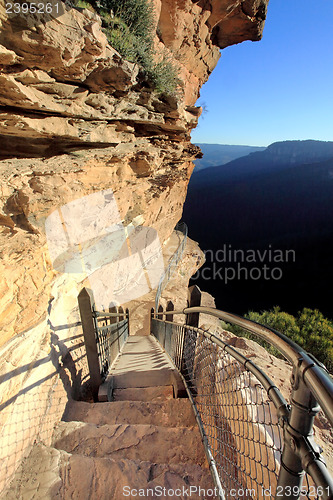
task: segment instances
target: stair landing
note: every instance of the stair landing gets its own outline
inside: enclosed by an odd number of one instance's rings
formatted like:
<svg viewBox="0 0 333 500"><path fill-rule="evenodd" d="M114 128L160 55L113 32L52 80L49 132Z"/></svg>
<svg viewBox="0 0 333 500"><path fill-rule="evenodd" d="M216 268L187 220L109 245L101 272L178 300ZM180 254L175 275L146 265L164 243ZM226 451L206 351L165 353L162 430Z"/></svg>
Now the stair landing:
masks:
<svg viewBox="0 0 333 500"><path fill-rule="evenodd" d="M104 384L100 387L99 396L99 401L108 401L107 394L112 392L113 400L133 399L146 400L151 400L159 397L168 398L185 396L186 392L180 376L167 355L163 350L154 336L151 335L147 336L129 336L127 341L120 355L113 366ZM139 391L140 388L149 388L155 394L149 395L147 399L143 394L150 391ZM134 398L125 396L124 392L131 392L131 388L133 393Z"/></svg>

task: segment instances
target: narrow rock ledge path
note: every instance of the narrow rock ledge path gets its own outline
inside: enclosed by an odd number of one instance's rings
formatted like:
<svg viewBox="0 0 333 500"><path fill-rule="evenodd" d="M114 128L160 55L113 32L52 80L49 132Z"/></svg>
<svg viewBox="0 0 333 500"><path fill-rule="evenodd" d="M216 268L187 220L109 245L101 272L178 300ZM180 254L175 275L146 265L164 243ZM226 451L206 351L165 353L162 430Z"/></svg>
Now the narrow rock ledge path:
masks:
<svg viewBox="0 0 333 500"><path fill-rule="evenodd" d="M168 357L153 336L130 336L111 372L113 389L111 402L92 403L79 401L69 402L62 420L55 428L52 441L48 446L42 443L36 444L16 475L5 500L55 499L60 500L104 500L132 498L141 491L146 491L145 498L171 498L170 491L178 490L178 496L172 498L191 499L215 498L204 494L203 490L212 492L214 486L208 467L200 434L190 402L187 398L181 379ZM101 390L101 397L106 399L106 391ZM195 492L194 487L201 488L201 494ZM192 494L188 496L190 485Z"/></svg>

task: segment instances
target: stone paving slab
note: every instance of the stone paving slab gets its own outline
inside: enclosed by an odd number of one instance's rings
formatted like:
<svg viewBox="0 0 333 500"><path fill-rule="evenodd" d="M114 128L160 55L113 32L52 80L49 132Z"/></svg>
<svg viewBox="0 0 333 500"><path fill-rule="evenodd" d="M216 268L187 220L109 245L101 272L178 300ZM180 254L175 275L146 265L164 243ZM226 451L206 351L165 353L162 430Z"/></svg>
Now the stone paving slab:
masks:
<svg viewBox="0 0 333 500"><path fill-rule="evenodd" d="M132 400L130 401L118 401L103 403L93 403L73 401L67 407L63 420L67 421L79 421L99 425L122 423L123 424L145 424L176 427L195 426L196 422L191 404L188 399L183 398L181 399L174 399L162 400L157 402Z"/></svg>
<svg viewBox="0 0 333 500"><path fill-rule="evenodd" d="M124 424L104 425L98 426L94 424L71 421L73 422L60 422L55 429L53 446L66 452L93 457L120 459L124 458L134 460L149 461L153 463L166 463L170 464L181 463L190 463L200 465L206 469L207 463L198 426L188 427L170 427L141 424L128 425Z"/></svg>

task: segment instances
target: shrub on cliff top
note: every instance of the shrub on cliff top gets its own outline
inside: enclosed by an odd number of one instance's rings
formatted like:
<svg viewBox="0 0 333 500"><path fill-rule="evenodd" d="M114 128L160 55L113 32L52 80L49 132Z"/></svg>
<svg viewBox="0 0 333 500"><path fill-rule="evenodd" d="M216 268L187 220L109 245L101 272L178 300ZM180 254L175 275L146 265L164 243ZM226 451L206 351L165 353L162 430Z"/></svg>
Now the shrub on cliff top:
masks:
<svg viewBox="0 0 333 500"><path fill-rule="evenodd" d="M103 22L103 28L110 43L126 60L139 64L147 81L152 83L157 93L161 94L172 95L176 93L179 83L177 69L168 56L160 57L160 62L156 63L154 60L156 55L154 51L155 21L155 17L154 6L152 0L91 0L94 7L101 17Z"/></svg>
<svg viewBox="0 0 333 500"><path fill-rule="evenodd" d="M152 2L149 0L100 0L98 3L100 9L105 11L110 14L111 10L114 17L120 19L130 30L131 34L147 44L152 44L152 40L155 23L154 7Z"/></svg>
<svg viewBox="0 0 333 500"><path fill-rule="evenodd" d="M156 90L158 94L174 95L176 91L179 84L178 71L176 67L173 63L168 55L164 55L161 61L153 65L149 68L147 68L147 72L148 76L153 82Z"/></svg>
<svg viewBox="0 0 333 500"><path fill-rule="evenodd" d="M281 311L278 306L269 311L263 311L260 313L251 311L244 317L277 330L284 334L314 356L325 365L330 372L333 372L333 322L323 316L320 311L305 308L295 317L285 312ZM244 331L240 327L223 324L223 327L237 335L245 337L256 341L272 354L281 357L276 349L266 342L261 340L256 336Z"/></svg>

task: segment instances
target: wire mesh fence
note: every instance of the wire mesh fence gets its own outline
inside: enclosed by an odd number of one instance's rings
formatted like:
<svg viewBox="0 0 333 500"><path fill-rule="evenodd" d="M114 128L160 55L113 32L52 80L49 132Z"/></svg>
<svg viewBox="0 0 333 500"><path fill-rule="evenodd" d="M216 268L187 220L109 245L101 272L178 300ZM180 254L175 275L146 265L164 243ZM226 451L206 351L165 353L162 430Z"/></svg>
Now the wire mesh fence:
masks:
<svg viewBox="0 0 333 500"><path fill-rule="evenodd" d="M0 498L5 498L5 493L21 461L27 457L35 442L48 443L52 434L55 422L61 420L67 401L72 398L79 399L90 396L88 381L89 375L78 310L75 309L67 322L53 322L57 315L50 316L26 333L12 339L2 350L0 375Z"/></svg>
<svg viewBox="0 0 333 500"><path fill-rule="evenodd" d="M240 498L262 498L266 497L264 489L274 496L278 477L278 466L282 449L282 436L275 409L266 392L258 380L235 359L203 336L188 328L184 343L182 372L193 395L204 426L217 467L223 488L228 496L232 496L233 491L237 491Z"/></svg>
<svg viewBox="0 0 333 500"><path fill-rule="evenodd" d="M282 448L282 435L275 409L265 390L258 380L235 359L197 331L188 327L152 319L152 331L173 360L175 364L182 374L192 395L203 424L210 448L214 458L223 490L227 498L251 498L260 499L274 496L276 487Z"/></svg>
<svg viewBox="0 0 333 500"><path fill-rule="evenodd" d="M321 486L306 472L301 487L279 482L285 438L284 432L287 424L285 417L289 414L290 408L279 391L265 374L250 360L246 358L235 349L223 341L216 343L212 341L212 336L217 337L201 329L163 320L153 316L151 322L151 330L183 376L200 418L205 436L215 463L218 476L225 498L253 499L282 498L297 498L306 499L333 498L331 487L326 485L326 479L321 479ZM272 397L271 390L276 392L277 398ZM173 318L169 310L168 314L167 319ZM263 376L256 376L260 371Z"/></svg>

